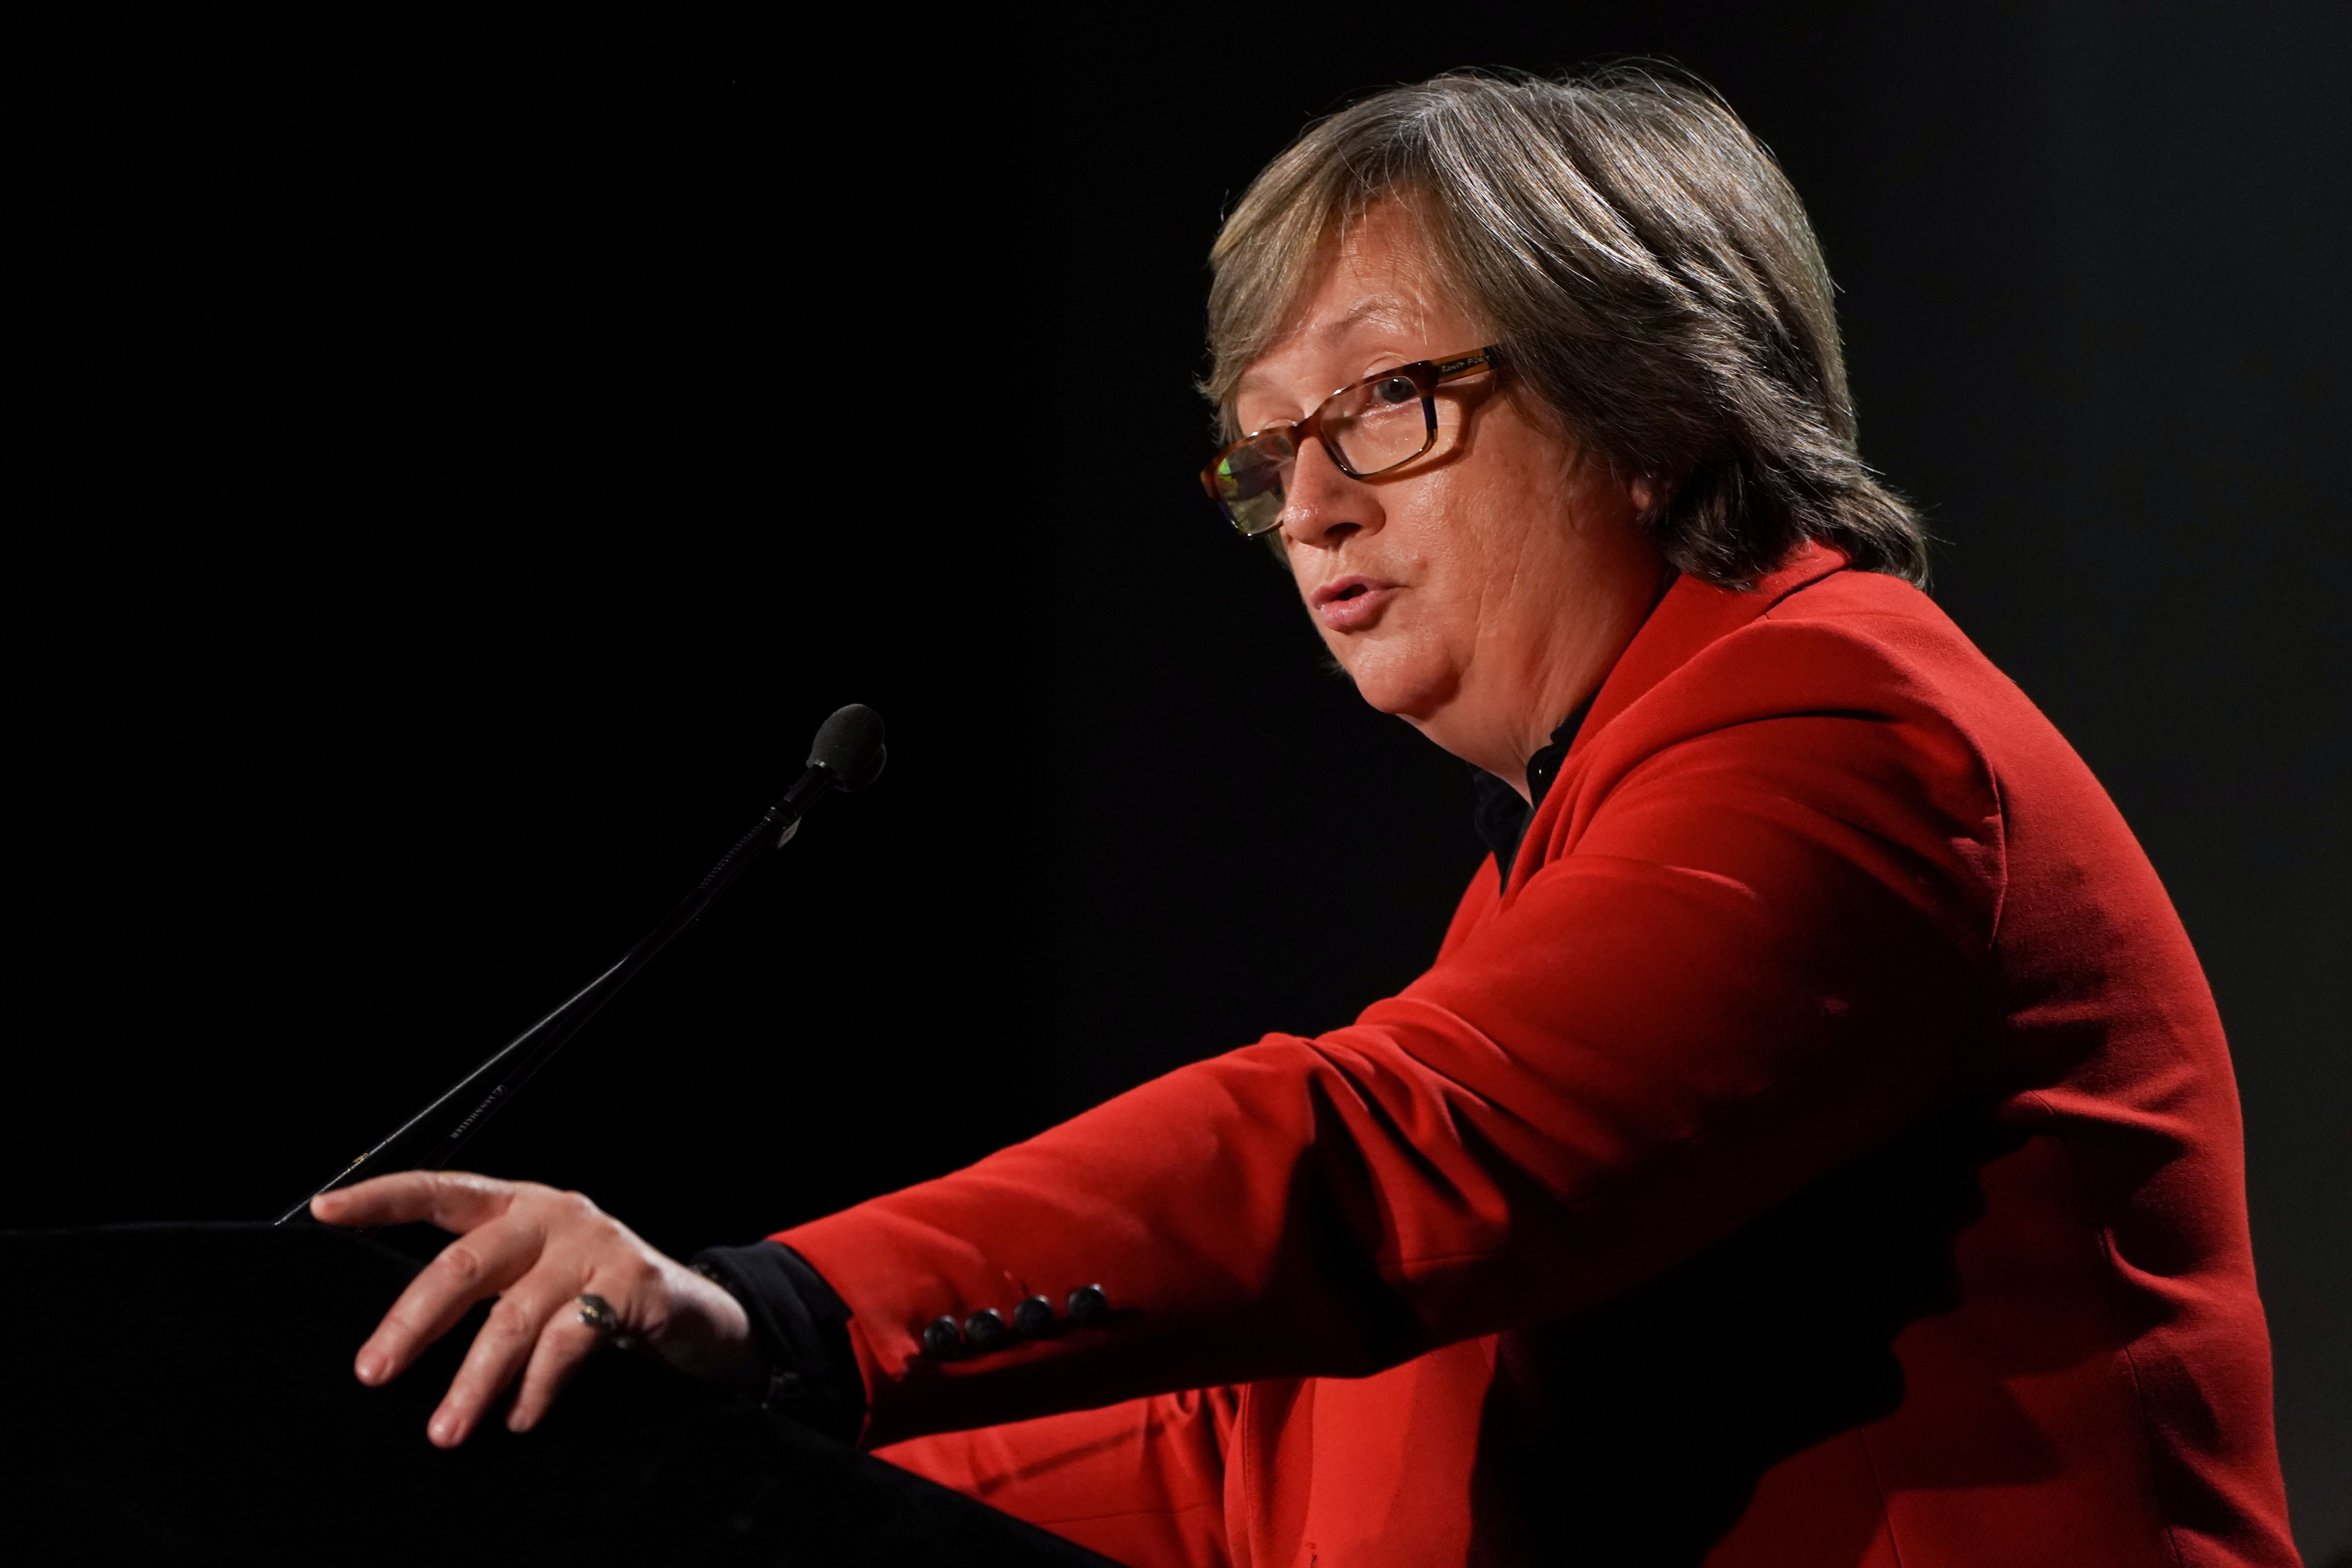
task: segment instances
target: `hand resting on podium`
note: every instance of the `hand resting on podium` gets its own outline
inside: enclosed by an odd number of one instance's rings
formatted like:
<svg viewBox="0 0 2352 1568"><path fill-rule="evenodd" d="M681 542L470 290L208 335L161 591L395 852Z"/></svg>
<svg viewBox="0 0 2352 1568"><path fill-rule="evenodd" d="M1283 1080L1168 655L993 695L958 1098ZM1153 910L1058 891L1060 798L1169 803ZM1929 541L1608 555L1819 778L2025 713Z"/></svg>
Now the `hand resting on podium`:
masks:
<svg viewBox="0 0 2352 1568"><path fill-rule="evenodd" d="M319 1221L340 1226L382 1226L426 1220L458 1236L409 1285L358 1352L353 1366L360 1382L377 1386L396 1376L480 1300L498 1300L426 1428L430 1442L447 1448L464 1442L505 1388L521 1379L505 1421L511 1431L528 1430L543 1416L567 1377L609 1337L623 1340L679 1371L714 1380L753 1380L760 1356L745 1309L726 1289L655 1249L581 1194L465 1173L415 1171L388 1175L315 1196L310 1211ZM608 1302L618 1322L601 1330L583 1317L582 1298L590 1294Z"/></svg>

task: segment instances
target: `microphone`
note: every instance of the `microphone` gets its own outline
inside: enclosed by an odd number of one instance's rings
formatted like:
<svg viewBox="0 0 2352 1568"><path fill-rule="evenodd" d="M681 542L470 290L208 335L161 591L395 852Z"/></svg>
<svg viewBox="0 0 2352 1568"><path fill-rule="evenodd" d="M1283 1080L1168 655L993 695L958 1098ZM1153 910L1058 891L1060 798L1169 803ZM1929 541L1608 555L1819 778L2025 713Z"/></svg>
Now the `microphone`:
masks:
<svg viewBox="0 0 2352 1568"><path fill-rule="evenodd" d="M874 710L863 704L850 704L836 710L820 726L805 765L811 770L823 770L835 780L834 786L845 793L856 793L877 780L887 760L883 721Z"/></svg>
<svg viewBox="0 0 2352 1568"><path fill-rule="evenodd" d="M829 792L855 793L874 784L887 761L883 720L870 707L853 703L836 710L819 729L801 776L668 914L618 961L275 1221L280 1226L307 1216L311 1197L396 1169L441 1169L658 952L698 918L759 854L791 841L808 811ZM406 1157L419 1147L427 1149L420 1159Z"/></svg>
<svg viewBox="0 0 2352 1568"><path fill-rule="evenodd" d="M887 760L883 721L876 711L864 704L850 704L835 710L822 725L814 740L803 774L778 805L793 807L776 841L779 848L798 831L802 814L829 789L852 794L870 785L880 775Z"/></svg>

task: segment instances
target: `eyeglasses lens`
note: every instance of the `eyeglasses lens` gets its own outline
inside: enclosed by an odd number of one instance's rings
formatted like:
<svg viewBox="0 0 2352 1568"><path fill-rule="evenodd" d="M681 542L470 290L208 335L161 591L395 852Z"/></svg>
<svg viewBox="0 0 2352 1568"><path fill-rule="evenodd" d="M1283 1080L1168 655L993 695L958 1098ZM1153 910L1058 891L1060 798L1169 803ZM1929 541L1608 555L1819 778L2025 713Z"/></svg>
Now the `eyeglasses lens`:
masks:
<svg viewBox="0 0 2352 1568"><path fill-rule="evenodd" d="M1213 476L1218 498L1239 530L1249 536L1265 531L1277 524L1285 503L1283 479L1297 452L1286 433L1270 431L1257 439L1229 450L1215 466Z"/></svg>
<svg viewBox="0 0 2352 1568"><path fill-rule="evenodd" d="M1352 388L1340 405L1326 413L1322 426L1324 437L1337 446L1349 468L1360 476L1370 476L1412 459L1429 444L1430 424L1421 389L1411 377L1399 375L1379 378Z"/></svg>

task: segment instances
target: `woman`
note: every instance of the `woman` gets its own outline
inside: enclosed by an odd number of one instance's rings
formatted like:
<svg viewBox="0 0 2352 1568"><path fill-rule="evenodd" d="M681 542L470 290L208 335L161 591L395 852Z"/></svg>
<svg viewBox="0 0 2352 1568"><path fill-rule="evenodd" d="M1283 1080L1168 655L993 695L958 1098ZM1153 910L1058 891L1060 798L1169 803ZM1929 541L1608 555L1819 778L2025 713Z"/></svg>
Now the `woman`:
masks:
<svg viewBox="0 0 2352 1568"><path fill-rule="evenodd" d="M1210 387L1232 440L1204 477L1232 522L1283 553L1327 645L1369 701L1485 772L1479 826L1492 845L1429 973L1342 1030L1261 1043L1176 1072L976 1166L684 1268L573 1195L468 1175L397 1175L318 1200L319 1217L345 1225L428 1217L466 1235L423 1273L359 1354L363 1381L389 1378L476 1299L501 1296L431 1428L453 1445L519 1377L509 1426L534 1424L569 1368L615 1331L691 1372L735 1379L909 1466L1129 1563L2292 1563L2269 1419L2267 1345L2246 1233L2234 1086L2218 1019L2186 937L2128 829L2063 740L1920 594L1921 530L1859 463L1825 272L1794 193L1727 109L1689 84L1622 72L1563 83L1454 76L1381 94L1316 127L1259 177L1217 242Z"/></svg>

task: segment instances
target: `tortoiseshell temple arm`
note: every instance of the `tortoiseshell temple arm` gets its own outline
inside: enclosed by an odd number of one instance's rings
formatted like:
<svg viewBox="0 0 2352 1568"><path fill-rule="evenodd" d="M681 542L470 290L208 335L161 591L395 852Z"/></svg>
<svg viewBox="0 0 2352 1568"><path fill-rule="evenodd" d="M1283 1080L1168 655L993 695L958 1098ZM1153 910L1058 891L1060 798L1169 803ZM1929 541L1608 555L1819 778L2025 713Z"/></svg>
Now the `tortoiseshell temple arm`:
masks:
<svg viewBox="0 0 2352 1568"><path fill-rule="evenodd" d="M1502 362L1502 353L1499 346L1491 345L1474 353L1444 361L1427 362L1435 380L1442 383L1491 365L1499 366Z"/></svg>

